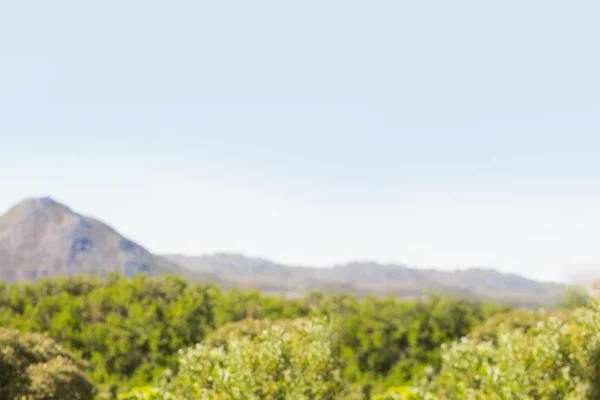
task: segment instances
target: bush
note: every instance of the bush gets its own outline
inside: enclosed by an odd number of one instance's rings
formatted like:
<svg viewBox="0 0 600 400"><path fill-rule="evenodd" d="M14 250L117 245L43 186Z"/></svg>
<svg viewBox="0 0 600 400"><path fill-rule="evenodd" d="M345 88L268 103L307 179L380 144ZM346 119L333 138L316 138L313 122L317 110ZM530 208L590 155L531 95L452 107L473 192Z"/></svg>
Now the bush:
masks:
<svg viewBox="0 0 600 400"><path fill-rule="evenodd" d="M288 330L293 328L294 320L280 320L276 321L270 320L245 319L245 320L229 323L209 334L202 342L203 345L210 347L224 347L226 348L229 342L238 341L245 338L252 340L261 335L267 330L275 326Z"/></svg>
<svg viewBox="0 0 600 400"><path fill-rule="evenodd" d="M82 371L81 366L75 359L73 355L60 347L51 339L44 335L38 334L23 334L13 329L0 328L0 399L16 399L20 398L54 400L82 400L93 399L96 391L94 386Z"/></svg>
<svg viewBox="0 0 600 400"><path fill-rule="evenodd" d="M330 324L323 320L297 320L292 323L274 324L253 338L247 336L228 341L226 346L214 347L200 344L180 352L178 372L159 386L160 397L166 399L254 399L258 400L277 399L320 399L325 400L338 398L344 389L341 381L335 342ZM135 391L121 397L121 399L153 399L152 395L145 395L140 391Z"/></svg>
<svg viewBox="0 0 600 400"><path fill-rule="evenodd" d="M498 338L499 333L506 331L521 330L525 333L529 333L532 329L536 328L539 323L552 317L567 322L573 314L567 310L556 309L548 311L546 310L530 310L518 309L512 311L498 314L493 316L474 328L473 332L468 336L480 341L491 341L496 342Z"/></svg>
<svg viewBox="0 0 600 400"><path fill-rule="evenodd" d="M444 347L441 371L431 382L424 382L420 392L420 398L445 400L460 399L486 400L501 399L557 399L579 400L599 398L600 372L600 304L593 300L588 307L576 310L568 320L551 316L542 320L527 330L502 327L495 340L481 340L476 337L467 337L456 343Z"/></svg>

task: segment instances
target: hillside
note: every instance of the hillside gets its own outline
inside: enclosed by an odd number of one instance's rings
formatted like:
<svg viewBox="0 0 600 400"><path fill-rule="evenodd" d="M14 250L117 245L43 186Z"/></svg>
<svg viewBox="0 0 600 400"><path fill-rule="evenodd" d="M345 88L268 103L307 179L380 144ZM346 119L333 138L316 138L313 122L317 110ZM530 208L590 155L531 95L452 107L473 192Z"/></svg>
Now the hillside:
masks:
<svg viewBox="0 0 600 400"><path fill-rule="evenodd" d="M133 241L122 236L111 227L93 218L81 215L50 198L31 198L23 201L12 208L0 217L0 280L7 281L33 280L47 276L64 275L96 275L103 276L111 272L117 272L127 276L143 273L153 275L168 273L184 274L189 273L177 265L161 257L154 255Z"/></svg>
<svg viewBox="0 0 600 400"><path fill-rule="evenodd" d="M290 295L300 295L311 289L333 290L350 292L361 295L412 297L425 293L432 292L493 300L521 305L552 304L558 302L567 286L555 283L539 282L512 274L503 273L490 269L474 268L450 271L418 269L395 264L382 264L374 262L353 262L328 268L302 267L288 266L263 259L247 257L239 254L222 253L203 256L163 255L166 259L194 271L209 273L236 282L238 286L260 288L266 292Z"/></svg>
<svg viewBox="0 0 600 400"><path fill-rule="evenodd" d="M516 274L504 273L492 269L482 268L470 268L466 269L449 271L433 270L428 270L427 274L437 280L453 286L465 289L478 296L496 300L503 300L507 302L518 302L523 301L533 304L551 304L560 300L567 286L566 285L550 282L541 282L525 278Z"/></svg>

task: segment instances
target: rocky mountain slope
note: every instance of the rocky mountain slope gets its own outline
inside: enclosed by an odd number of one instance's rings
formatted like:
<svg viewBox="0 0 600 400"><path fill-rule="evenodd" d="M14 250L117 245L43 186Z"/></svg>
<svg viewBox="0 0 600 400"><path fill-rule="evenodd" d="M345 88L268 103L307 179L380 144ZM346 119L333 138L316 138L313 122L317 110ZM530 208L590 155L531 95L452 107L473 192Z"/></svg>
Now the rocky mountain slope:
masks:
<svg viewBox="0 0 600 400"><path fill-rule="evenodd" d="M31 198L21 202L0 217L0 280L5 281L33 280L47 276L85 274L102 276L114 271L129 276L141 273L152 275L167 273L188 273L185 269L161 257L154 255L134 242L122 236L109 226L95 219L81 215L50 198Z"/></svg>

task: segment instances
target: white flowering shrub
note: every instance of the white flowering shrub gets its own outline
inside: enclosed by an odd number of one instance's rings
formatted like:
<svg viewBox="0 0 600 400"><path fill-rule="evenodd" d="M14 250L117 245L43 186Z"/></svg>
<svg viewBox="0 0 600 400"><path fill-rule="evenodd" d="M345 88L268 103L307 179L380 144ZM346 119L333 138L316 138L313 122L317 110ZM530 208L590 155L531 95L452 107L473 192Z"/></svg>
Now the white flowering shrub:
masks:
<svg viewBox="0 0 600 400"><path fill-rule="evenodd" d="M545 399L583 400L600 398L598 387L600 383L600 364L598 355L600 348L600 304L595 299L587 307L576 310L569 319L550 317L542 320L529 330L500 328L495 340L479 340L475 336L444 347L442 365L439 374L429 382L425 379L418 391L420 399L512 400Z"/></svg>
<svg viewBox="0 0 600 400"><path fill-rule="evenodd" d="M338 399L343 391L333 329L326 320L297 320L290 324L281 325L275 324L257 336L237 338L227 342L227 346L214 347L200 344L180 352L178 371L154 392L140 390L120 397L124 399L152 399L156 398L184 400L241 399L255 400L278 399L300 400L309 399Z"/></svg>

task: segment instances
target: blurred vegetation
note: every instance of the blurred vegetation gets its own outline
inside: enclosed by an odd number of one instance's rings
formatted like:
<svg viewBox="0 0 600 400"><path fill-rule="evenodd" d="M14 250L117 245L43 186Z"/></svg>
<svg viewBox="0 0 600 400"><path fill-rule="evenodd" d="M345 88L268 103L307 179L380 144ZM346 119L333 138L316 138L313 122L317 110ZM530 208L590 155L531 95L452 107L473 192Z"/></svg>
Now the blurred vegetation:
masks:
<svg viewBox="0 0 600 400"><path fill-rule="evenodd" d="M573 286L566 289L561 302L561 307L571 309L582 307L587 305L590 300L590 296L586 290L579 287Z"/></svg>
<svg viewBox="0 0 600 400"><path fill-rule="evenodd" d="M144 399L149 400L158 397L165 399L220 399L227 400L244 398L253 400L274 399L302 400L307 399L337 399L344 391L344 384L341 378L341 370L334 330L329 322L323 319L299 319L289 323L271 322L258 331L256 321L247 321L226 330L223 337L228 337L227 346L199 344L179 352L178 371L174 375L166 374L166 378L156 389L136 389L119 397L121 400Z"/></svg>
<svg viewBox="0 0 600 400"><path fill-rule="evenodd" d="M519 310L483 302L431 295L411 300L369 297L360 299L344 294L328 294L316 291L304 297L291 299L235 290L225 291L172 276L152 278L141 275L131 279L113 274L104 280L85 277L53 278L31 283L0 285L0 325L9 329L0 330L1 349L0 370L14 372L0 374L0 385L10 400L23 395L27 399L85 399L94 397L114 399L254 399L418 399L582 399L596 392L591 382L597 372L593 365L596 355L596 333L600 327L596 303L581 292L568 293L560 307L548 310ZM507 394L493 394L503 387Z"/></svg>
<svg viewBox="0 0 600 400"><path fill-rule="evenodd" d="M430 399L559 399L581 400L600 398L600 335L600 305L596 300L584 307L576 310L566 319L554 316L546 316L529 329L502 327L496 336L497 341L482 340L476 337L469 337L449 345L445 345L441 370L434 378L421 385L420 396Z"/></svg>
<svg viewBox="0 0 600 400"><path fill-rule="evenodd" d="M506 331L520 330L528 334L540 323L545 321L549 318L555 318L566 322L570 320L572 314L569 310L559 309L546 310L542 309L538 310L521 310L517 309L508 312L496 314L475 328L470 336L480 341L488 341L497 342L499 334Z"/></svg>
<svg viewBox="0 0 600 400"><path fill-rule="evenodd" d="M96 392L95 387L82 370L82 364L72 354L61 347L53 340L42 334L23 334L13 329L0 328L0 399L19 399L80 400L93 399Z"/></svg>

